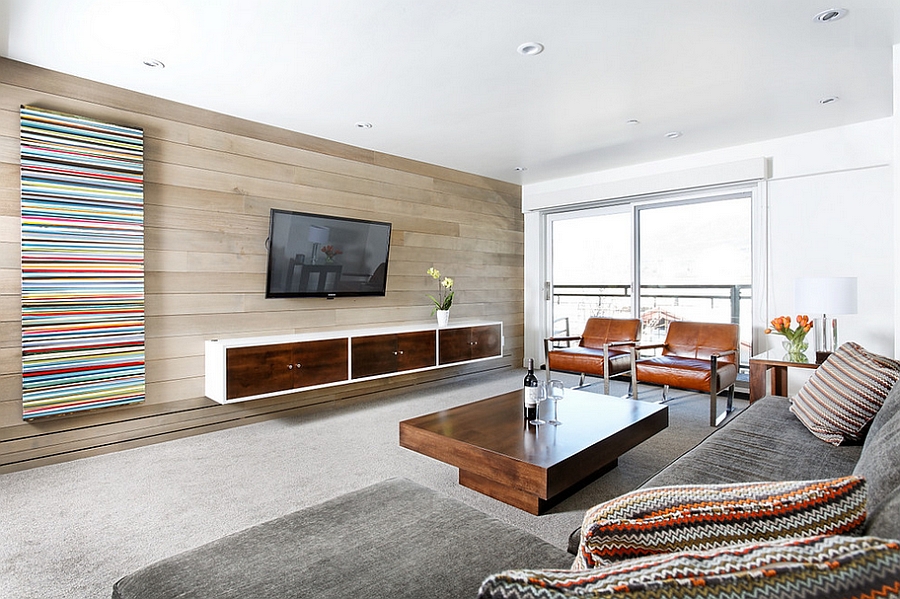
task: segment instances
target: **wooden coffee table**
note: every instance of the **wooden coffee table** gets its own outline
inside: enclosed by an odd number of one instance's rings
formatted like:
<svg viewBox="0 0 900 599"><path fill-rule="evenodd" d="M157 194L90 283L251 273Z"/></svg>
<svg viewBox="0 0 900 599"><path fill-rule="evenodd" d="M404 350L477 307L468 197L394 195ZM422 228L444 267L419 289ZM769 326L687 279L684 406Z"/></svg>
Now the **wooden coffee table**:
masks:
<svg viewBox="0 0 900 599"><path fill-rule="evenodd" d="M616 466L618 457L668 426L668 408L663 405L606 396L588 392L566 389L564 399L558 403L560 425L533 426L524 422L521 390L403 421L399 425L400 445L458 468L460 484L531 513L538 515L585 484Z"/></svg>

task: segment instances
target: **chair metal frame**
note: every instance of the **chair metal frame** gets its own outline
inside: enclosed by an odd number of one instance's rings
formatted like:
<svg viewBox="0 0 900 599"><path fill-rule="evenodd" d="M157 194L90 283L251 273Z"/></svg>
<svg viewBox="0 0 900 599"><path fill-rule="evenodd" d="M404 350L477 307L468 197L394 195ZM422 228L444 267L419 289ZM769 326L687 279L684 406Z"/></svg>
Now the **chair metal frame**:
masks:
<svg viewBox="0 0 900 599"><path fill-rule="evenodd" d="M715 427L722 423L734 409L735 382L728 387L726 410L719 415L717 405L717 398L721 391L718 387L718 360L724 356L733 355L737 356L738 350L733 349L715 353L710 356L710 403L709 420L710 426ZM666 342L648 345L635 345L631 350L632 354L631 383L633 398L638 399L637 362L640 358L638 352L645 349L657 349L666 347ZM663 395L660 404L669 401L668 394L669 385L665 384L663 388Z"/></svg>

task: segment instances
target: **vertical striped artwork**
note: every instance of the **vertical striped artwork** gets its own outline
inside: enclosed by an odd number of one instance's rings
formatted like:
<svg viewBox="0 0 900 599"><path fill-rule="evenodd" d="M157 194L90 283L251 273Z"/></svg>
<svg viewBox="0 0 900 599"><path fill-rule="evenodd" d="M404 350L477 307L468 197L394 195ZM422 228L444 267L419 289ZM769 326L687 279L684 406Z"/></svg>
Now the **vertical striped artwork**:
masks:
<svg viewBox="0 0 900 599"><path fill-rule="evenodd" d="M143 174L143 131L25 106L20 110L21 144L22 319L23 368L23 417L27 419L141 402L145 398Z"/></svg>

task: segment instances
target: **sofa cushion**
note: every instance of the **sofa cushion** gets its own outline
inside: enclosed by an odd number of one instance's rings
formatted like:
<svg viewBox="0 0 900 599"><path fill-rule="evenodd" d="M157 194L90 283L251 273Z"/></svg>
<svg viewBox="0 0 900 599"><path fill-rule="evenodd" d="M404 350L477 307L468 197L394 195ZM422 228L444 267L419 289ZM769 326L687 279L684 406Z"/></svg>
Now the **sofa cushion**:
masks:
<svg viewBox="0 0 900 599"><path fill-rule="evenodd" d="M900 540L900 487L893 490L881 503L879 507L872 512L866 522L865 534L889 539Z"/></svg>
<svg viewBox="0 0 900 599"><path fill-rule="evenodd" d="M716 429L701 443L645 482L644 487L689 484L712 484L757 481L829 479L852 474L862 449L861 445L844 445L837 447L823 443L809 432L790 411L789 401L784 397L768 396L755 402L724 425Z"/></svg>
<svg viewBox="0 0 900 599"><path fill-rule="evenodd" d="M865 445L874 437L877 437L881 427L900 411L900 379L898 379L885 399L883 404L873 419L866 437Z"/></svg>
<svg viewBox="0 0 900 599"><path fill-rule="evenodd" d="M703 550L737 543L826 534L852 534L862 529L866 519L865 480L853 476L823 481L769 482L720 485L686 485L645 489L625 494L588 510L584 517L580 545L573 569L582 569L641 556L690 550Z"/></svg>
<svg viewBox="0 0 900 599"><path fill-rule="evenodd" d="M854 342L847 342L839 347L812 375L793 399L791 410L814 435L831 444L838 445L846 441L854 442L862 439L868 426L883 403L889 392L900 376L900 362L869 352Z"/></svg>
<svg viewBox="0 0 900 599"><path fill-rule="evenodd" d="M871 537L854 537L830 535L755 544L742 544L700 552L685 552L632 559L593 569L573 571L547 571L533 570L500 572L486 579L480 587L478 599L507 599L585 597L620 597L625 599L676 598L732 599L736 597L900 597L900 545L895 541L887 541Z"/></svg>
<svg viewBox="0 0 900 599"><path fill-rule="evenodd" d="M239 599L260 599L293 597L340 598L362 596L370 598L474 597L482 580L492 572L512 568L537 567L554 568L565 567L572 561L566 552L536 537L451 498L404 479L392 479L261 524L147 566L120 579L113 587L112 599L189 599L194 598Z"/></svg>
<svg viewBox="0 0 900 599"><path fill-rule="evenodd" d="M875 434L868 438L853 474L866 477L869 499L869 510L874 513L888 497L900 484L900 412L892 416L888 421L880 425Z"/></svg>

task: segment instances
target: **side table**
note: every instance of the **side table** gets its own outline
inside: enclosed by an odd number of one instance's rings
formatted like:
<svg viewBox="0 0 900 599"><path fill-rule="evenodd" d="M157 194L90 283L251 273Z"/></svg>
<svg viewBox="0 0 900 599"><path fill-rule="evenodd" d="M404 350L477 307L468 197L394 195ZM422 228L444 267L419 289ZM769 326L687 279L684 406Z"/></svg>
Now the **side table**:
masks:
<svg viewBox="0 0 900 599"><path fill-rule="evenodd" d="M804 362L791 360L787 355L784 349L772 349L752 357L749 361L750 367L750 404L766 395L766 372L771 370L771 391L773 395L788 396L788 368L797 368L816 369L819 365L814 359Z"/></svg>

